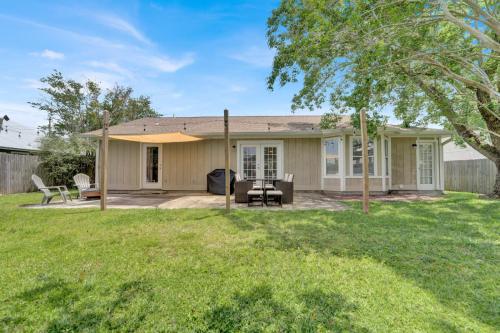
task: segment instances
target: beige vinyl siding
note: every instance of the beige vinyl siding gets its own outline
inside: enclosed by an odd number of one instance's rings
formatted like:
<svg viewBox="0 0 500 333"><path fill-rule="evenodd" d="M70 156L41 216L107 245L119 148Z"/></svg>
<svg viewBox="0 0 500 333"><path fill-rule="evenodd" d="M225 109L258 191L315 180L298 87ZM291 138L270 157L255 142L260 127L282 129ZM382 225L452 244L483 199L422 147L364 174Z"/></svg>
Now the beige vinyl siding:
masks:
<svg viewBox="0 0 500 333"><path fill-rule="evenodd" d="M197 142L163 144L162 171L163 180L162 188L168 190L189 190L206 191L206 174L217 168L224 168L224 141L220 139L210 139ZM321 190L334 191L341 191L341 178L322 178L322 147L320 138L288 138L283 140L283 173L294 173L295 190ZM118 141L111 140L109 148L109 185L111 190L136 190L141 188L141 143ZM416 142L416 138L402 138L392 137L391 142L392 157L390 162L392 170L392 189L416 189L416 148L411 146ZM346 136L344 151L345 175L345 191L361 191L362 177L351 177L351 157L350 136ZM380 177L383 173L382 166L382 142L380 137L376 139L377 147L376 157L377 169L376 177ZM237 140L231 140L231 169L237 171L237 154L236 150ZM382 178L370 178L370 187L371 191L382 191ZM387 189L389 189L389 180L387 180Z"/></svg>
<svg viewBox="0 0 500 333"><path fill-rule="evenodd" d="M411 146L416 143L416 138L401 138L393 137L391 140L391 148L392 158L391 162L392 174L392 189L413 190L417 189L416 183L417 179L416 173L416 147Z"/></svg>
<svg viewBox="0 0 500 333"><path fill-rule="evenodd" d="M217 168L224 168L224 141L220 139L213 139L196 142L163 144L163 188L167 190L206 190L206 174ZM294 173L295 190L320 190L321 184L321 166L320 162L321 150L320 139L301 138L299 139L283 139L284 151L284 164L283 169L284 173ZM237 154L236 150L237 140L231 140L231 169L237 171Z"/></svg>
<svg viewBox="0 0 500 333"><path fill-rule="evenodd" d="M140 189L141 184L140 177L140 165L141 159L140 148L140 144L135 142L119 141L110 140L108 148L109 153L108 162L108 170L109 190L135 190Z"/></svg>
<svg viewBox="0 0 500 333"><path fill-rule="evenodd" d="M341 191L341 179L339 178L324 178L323 183L323 189L326 191Z"/></svg>
<svg viewBox="0 0 500 333"><path fill-rule="evenodd" d="M346 178L345 183L345 191L350 192L354 192L363 191L363 178L359 177L357 178ZM383 191L382 184L382 178L370 178L369 181L369 190L372 191Z"/></svg>
<svg viewBox="0 0 500 333"><path fill-rule="evenodd" d="M206 175L214 169L220 168L224 168L224 155L225 153L224 140L219 139L215 140L205 140L196 142L163 144L163 188L169 190L189 190L202 191L206 190ZM231 142L231 169L236 171L236 149L232 148L237 142L233 140Z"/></svg>
<svg viewBox="0 0 500 333"><path fill-rule="evenodd" d="M294 174L294 190L321 190L321 138L297 138L295 139L284 139L284 173L290 173Z"/></svg>

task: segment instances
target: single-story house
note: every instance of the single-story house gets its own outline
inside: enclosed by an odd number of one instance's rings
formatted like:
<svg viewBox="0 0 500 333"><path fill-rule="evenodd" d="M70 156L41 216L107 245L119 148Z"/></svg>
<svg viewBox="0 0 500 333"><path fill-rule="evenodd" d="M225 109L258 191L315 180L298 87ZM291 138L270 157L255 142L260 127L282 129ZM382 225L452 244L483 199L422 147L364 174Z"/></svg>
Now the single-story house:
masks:
<svg viewBox="0 0 500 333"><path fill-rule="evenodd" d="M349 117L343 117L336 128L325 130L320 128L321 116L233 116L229 118L231 169L247 179L282 178L285 173L294 174L294 190L349 192L362 191L362 154L360 132L351 126ZM162 117L141 119L109 127L110 136L108 162L109 190L131 190L154 189L181 191L206 191L206 175L215 168L224 168L224 126L223 117ZM374 192L403 191L442 191L444 187L442 137L451 135L448 131L428 128L404 128L390 125L379 129L377 136L370 140L369 149L370 190ZM87 133L95 137L102 136L102 130ZM170 143L184 139L194 137L195 141Z"/></svg>
<svg viewBox="0 0 500 333"><path fill-rule="evenodd" d="M443 158L445 162L448 161L474 160L486 159L486 157L477 151L466 143L462 146L456 144L452 139L447 142L443 140Z"/></svg>
<svg viewBox="0 0 500 333"><path fill-rule="evenodd" d="M16 154L33 154L38 152L40 144L39 141L41 137L36 129L32 129L10 120L9 122L3 121L0 130L0 152Z"/></svg>

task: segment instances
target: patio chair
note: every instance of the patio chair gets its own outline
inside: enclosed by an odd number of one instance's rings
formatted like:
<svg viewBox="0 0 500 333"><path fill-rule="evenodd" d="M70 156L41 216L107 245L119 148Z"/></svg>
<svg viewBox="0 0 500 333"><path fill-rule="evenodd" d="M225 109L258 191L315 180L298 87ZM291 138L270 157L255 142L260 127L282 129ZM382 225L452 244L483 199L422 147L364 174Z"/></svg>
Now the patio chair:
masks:
<svg viewBox="0 0 500 333"><path fill-rule="evenodd" d="M72 200L70 193L65 185L59 186L45 186L45 185L40 177L34 174L31 177L33 182L40 192L41 191L44 195L41 204L47 204L51 201L54 196L59 194L64 202L65 204L67 201L67 199ZM52 190L57 190L57 192L53 192Z"/></svg>
<svg viewBox="0 0 500 333"><path fill-rule="evenodd" d="M289 204L293 203L293 197L294 187L293 183L294 175L292 174L285 174L285 175L284 179L276 181L276 190L281 191L282 191L282 203L285 204Z"/></svg>
<svg viewBox="0 0 500 333"><path fill-rule="evenodd" d="M239 174L236 174L235 188L234 192L235 196L235 202L238 203L247 203L248 201L248 194L247 194L249 190L252 190L253 186L253 182L248 180L244 180Z"/></svg>
<svg viewBox="0 0 500 333"><path fill-rule="evenodd" d="M96 188L96 184L91 184L90 182L90 178L89 176L85 174L79 173L74 176L73 179L77 188L78 188L79 194L79 198L83 198L85 191L91 189L95 190Z"/></svg>

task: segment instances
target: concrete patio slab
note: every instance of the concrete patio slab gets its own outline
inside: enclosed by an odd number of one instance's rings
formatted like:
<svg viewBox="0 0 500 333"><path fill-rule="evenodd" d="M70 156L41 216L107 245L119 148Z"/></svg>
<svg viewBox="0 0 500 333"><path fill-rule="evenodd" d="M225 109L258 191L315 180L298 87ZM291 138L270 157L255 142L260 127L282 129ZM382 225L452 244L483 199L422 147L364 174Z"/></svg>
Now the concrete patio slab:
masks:
<svg viewBox="0 0 500 333"><path fill-rule="evenodd" d="M170 194L110 194L108 197L108 208L128 209L145 208L175 209L190 208L225 208L225 197L220 195L202 194ZM300 210L323 209L331 211L343 210L348 208L337 199L326 196L320 193L312 192L299 192L294 195L294 204L285 204L281 207L274 206L270 207L266 206L262 207L248 207L247 204L235 203L233 195L231 208L241 209L264 210ZM22 206L26 208L36 208L40 209L53 208L96 208L100 207L100 200L84 200L76 199L65 204L62 202L57 202L42 206L38 204Z"/></svg>

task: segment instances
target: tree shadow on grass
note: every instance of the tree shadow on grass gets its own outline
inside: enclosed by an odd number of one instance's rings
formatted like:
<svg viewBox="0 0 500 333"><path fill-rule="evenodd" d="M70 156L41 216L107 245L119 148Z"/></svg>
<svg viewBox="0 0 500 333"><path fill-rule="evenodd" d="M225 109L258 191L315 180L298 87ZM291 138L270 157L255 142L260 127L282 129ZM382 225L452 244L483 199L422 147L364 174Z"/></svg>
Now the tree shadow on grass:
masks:
<svg viewBox="0 0 500 333"><path fill-rule="evenodd" d="M468 313L480 321L494 327L498 325L498 315L497 298L492 284L499 272L494 263L498 261L498 247L493 236L498 230L500 218L500 203L493 201L472 202L459 195L447 199L431 202L409 202L373 203L368 217L361 213L356 203L353 210L332 213L324 211L256 213L242 212L233 213L230 217L233 223L243 231L261 232L263 236L255 241L254 246L261 248L270 247L285 251L298 250L305 252L312 251L325 254L359 259L365 257L370 257L389 266L400 275L414 281L418 286L431 292L443 303L453 308L457 304L468 304Z"/></svg>
<svg viewBox="0 0 500 333"><path fill-rule="evenodd" d="M43 331L48 332L92 332L99 329L112 330L119 330L123 332L133 332L139 329L149 313L152 311L151 307L153 294L149 284L143 281L134 281L123 283L114 291L109 292L115 297L107 297L100 295L93 300L93 296L88 294L93 291L91 287L83 287L78 284L55 279L47 279L41 286L22 292L16 298L26 302L36 302L42 308L48 308L52 310L56 310L58 314L57 318L47 323ZM22 328L30 323L25 317L9 318L0 319L7 331Z"/></svg>
<svg viewBox="0 0 500 333"><path fill-rule="evenodd" d="M348 302L340 294L327 294L319 290L314 290L297 296L302 305L301 309L288 307L274 297L271 287L267 285L261 285L243 293L239 292L235 293L230 301L216 306L206 313L204 317L206 330L210 332L260 332L264 331L283 332L297 331L304 332L315 332L319 330L358 332L370 332L366 329L358 327L351 321L350 314L356 307Z"/></svg>

